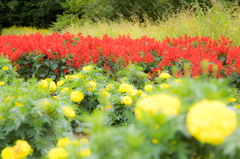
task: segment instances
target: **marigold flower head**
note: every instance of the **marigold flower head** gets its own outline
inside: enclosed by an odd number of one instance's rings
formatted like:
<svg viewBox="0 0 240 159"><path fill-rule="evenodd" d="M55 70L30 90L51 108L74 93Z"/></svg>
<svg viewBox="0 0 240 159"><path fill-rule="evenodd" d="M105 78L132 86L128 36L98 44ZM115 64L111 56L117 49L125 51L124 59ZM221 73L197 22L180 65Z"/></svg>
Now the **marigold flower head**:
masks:
<svg viewBox="0 0 240 159"><path fill-rule="evenodd" d="M203 143L208 143L213 145L217 145L223 143L226 137L232 134L236 127L237 123L236 117L236 113L233 111L229 110L223 102L217 101L212 101L204 100L201 102L197 103L191 107L186 118L187 126L189 133L198 140Z"/></svg>
<svg viewBox="0 0 240 159"><path fill-rule="evenodd" d="M87 157L91 155L91 153L90 149L82 149L79 151L79 155L82 157Z"/></svg>
<svg viewBox="0 0 240 159"><path fill-rule="evenodd" d="M62 81L58 81L57 84L57 86L62 86L64 83L64 81L60 80Z"/></svg>
<svg viewBox="0 0 240 159"><path fill-rule="evenodd" d="M168 73L161 73L159 77L163 79L169 79L170 78L170 74Z"/></svg>
<svg viewBox="0 0 240 159"><path fill-rule="evenodd" d="M91 91L90 92L94 90L96 88L97 84L97 83L93 81L89 81L88 83L87 81L86 87L87 91Z"/></svg>
<svg viewBox="0 0 240 159"><path fill-rule="evenodd" d="M151 86L153 85L146 85L144 88L145 91L150 92L151 92L153 87Z"/></svg>
<svg viewBox="0 0 240 159"><path fill-rule="evenodd" d="M80 141L80 145L85 145L89 143L89 140L85 138L81 138Z"/></svg>
<svg viewBox="0 0 240 159"><path fill-rule="evenodd" d="M84 76L80 74L75 75L79 78L84 78Z"/></svg>
<svg viewBox="0 0 240 159"><path fill-rule="evenodd" d="M132 89L130 93L128 93L132 96L134 96L138 94L138 90L136 89Z"/></svg>
<svg viewBox="0 0 240 159"><path fill-rule="evenodd" d="M146 98L144 98L137 102L135 110L136 117L141 120L143 120L142 113L142 111L146 112L146 114L150 117L157 115L157 114L160 109L162 110L164 114L169 115L176 115L179 113L180 109L181 102L180 101L177 97L173 97L169 95L165 94L160 94L158 95L153 95Z"/></svg>
<svg viewBox="0 0 240 159"><path fill-rule="evenodd" d="M82 92L78 91L75 91L71 93L70 96L71 100L75 102L81 102L84 98L84 94Z"/></svg>
<svg viewBox="0 0 240 159"><path fill-rule="evenodd" d="M61 91L61 93L66 93L64 92L68 91L69 88L68 87L64 87Z"/></svg>
<svg viewBox="0 0 240 159"><path fill-rule="evenodd" d="M69 107L63 107L64 115L69 118L74 118L75 116L75 114L74 110Z"/></svg>
<svg viewBox="0 0 240 159"><path fill-rule="evenodd" d="M182 84L182 80L179 78L177 79L175 79L174 82L178 84Z"/></svg>
<svg viewBox="0 0 240 159"><path fill-rule="evenodd" d="M160 142L156 139L152 139L152 143L154 144L158 144Z"/></svg>
<svg viewBox="0 0 240 159"><path fill-rule="evenodd" d="M2 70L3 69L5 71L9 70L8 69L8 67L7 66L3 66Z"/></svg>
<svg viewBox="0 0 240 159"><path fill-rule="evenodd" d="M133 87L133 86L129 84L124 83L120 85L119 90L120 92L124 92L129 93L132 91Z"/></svg>
<svg viewBox="0 0 240 159"><path fill-rule="evenodd" d="M170 85L165 83L164 83L160 85L161 90L162 89L169 88Z"/></svg>
<svg viewBox="0 0 240 159"><path fill-rule="evenodd" d="M5 83L6 82L0 81L0 86L3 86Z"/></svg>
<svg viewBox="0 0 240 159"><path fill-rule="evenodd" d="M108 105L110 106L106 106L105 109L102 105L101 110L105 110L113 107L111 106L113 105Z"/></svg>
<svg viewBox="0 0 240 159"><path fill-rule="evenodd" d="M230 99L229 97L229 101L233 103L237 101L236 100L234 97L231 97Z"/></svg>
<svg viewBox="0 0 240 159"><path fill-rule="evenodd" d="M71 144L71 142L69 138L63 138L59 139L57 143L58 147L63 147Z"/></svg>
<svg viewBox="0 0 240 159"><path fill-rule="evenodd" d="M49 159L63 159L67 157L68 155L68 153L64 148L60 147L58 148L54 148L50 151L48 155Z"/></svg>
<svg viewBox="0 0 240 159"><path fill-rule="evenodd" d="M56 85L54 81L51 81L50 83L49 90L51 91L55 91L56 89Z"/></svg>
<svg viewBox="0 0 240 159"><path fill-rule="evenodd" d="M3 149L1 153L1 155L2 159L15 159L15 153L13 147L7 147Z"/></svg>
<svg viewBox="0 0 240 159"><path fill-rule="evenodd" d="M132 104L133 102L131 97L129 96L125 96L120 99L124 102L121 102L127 106Z"/></svg>
<svg viewBox="0 0 240 159"><path fill-rule="evenodd" d="M87 66L83 67L83 70L86 71L91 71L92 69L92 67L90 66Z"/></svg>
<svg viewBox="0 0 240 159"><path fill-rule="evenodd" d="M17 159L21 159L25 158L29 155L31 151L31 146L28 144L29 143L23 140L18 140L16 143L15 147L14 145L13 147L15 155L15 158Z"/></svg>

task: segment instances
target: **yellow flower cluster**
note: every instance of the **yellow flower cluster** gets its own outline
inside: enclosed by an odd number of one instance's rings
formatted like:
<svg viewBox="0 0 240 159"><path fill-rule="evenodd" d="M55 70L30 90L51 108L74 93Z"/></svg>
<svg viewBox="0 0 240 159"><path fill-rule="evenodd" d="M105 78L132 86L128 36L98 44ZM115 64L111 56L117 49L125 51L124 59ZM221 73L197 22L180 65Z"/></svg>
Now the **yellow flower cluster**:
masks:
<svg viewBox="0 0 240 159"><path fill-rule="evenodd" d="M63 138L59 139L57 143L58 147L63 147L71 144L71 142L69 138Z"/></svg>
<svg viewBox="0 0 240 159"><path fill-rule="evenodd" d="M31 147L26 141L22 140L18 140L16 143L16 145L12 147L7 147L3 149L1 155L2 159L21 159L25 158L29 155L31 151Z"/></svg>
<svg viewBox="0 0 240 159"><path fill-rule="evenodd" d="M237 101L236 100L234 97L231 97L230 99L229 97L229 101L233 103Z"/></svg>
<svg viewBox="0 0 240 159"><path fill-rule="evenodd" d="M106 91L110 91L113 86L112 84L108 84L104 90Z"/></svg>
<svg viewBox="0 0 240 159"><path fill-rule="evenodd" d="M48 79L44 79L46 80L41 80L39 84L39 87L42 88L48 88L49 85L49 90L51 91L55 91L56 90L56 86L55 82L50 79L51 80Z"/></svg>
<svg viewBox="0 0 240 159"><path fill-rule="evenodd" d="M64 87L61 91L61 93L64 93L70 89L68 87Z"/></svg>
<svg viewBox="0 0 240 159"><path fill-rule="evenodd" d="M63 159L67 157L68 156L68 152L63 148L61 147L57 147L59 148L54 148L50 151L48 155L49 159Z"/></svg>
<svg viewBox="0 0 240 159"><path fill-rule="evenodd" d="M228 109L227 108L225 104L219 101L212 101L204 100L201 102L197 103L191 107L187 116L186 120L189 133L202 143L208 143L213 145L217 145L223 143L226 137L232 134L236 127L237 123L236 116L235 112Z"/></svg>
<svg viewBox="0 0 240 159"><path fill-rule="evenodd" d="M83 67L83 70L86 71L91 71L92 69L92 67L90 66L87 66Z"/></svg>
<svg viewBox="0 0 240 159"><path fill-rule="evenodd" d="M130 93L131 96L134 96L138 94L138 90L136 89L132 89Z"/></svg>
<svg viewBox="0 0 240 159"><path fill-rule="evenodd" d="M182 84L182 80L179 78L177 79L175 79L174 82L178 84Z"/></svg>
<svg viewBox="0 0 240 159"><path fill-rule="evenodd" d="M144 98L137 102L135 110L136 117L141 120L143 120L142 111L146 112L147 116L150 117L157 115L157 114L161 108L164 114L169 115L175 115L179 113L180 109L181 102L180 101L177 97L173 97L169 95L165 94L160 94L158 95L153 95L146 98Z"/></svg>
<svg viewBox="0 0 240 159"><path fill-rule="evenodd" d="M160 88L163 89L169 88L170 85L165 83L164 83L160 85Z"/></svg>
<svg viewBox="0 0 240 159"><path fill-rule="evenodd" d="M132 104L133 102L132 98L129 96L125 96L120 99L124 102L121 102L127 106Z"/></svg>
<svg viewBox="0 0 240 159"><path fill-rule="evenodd" d="M9 70L8 69L8 67L7 66L3 66L2 70L3 69L5 71Z"/></svg>
<svg viewBox="0 0 240 159"><path fill-rule="evenodd" d="M86 90L91 92L92 91L96 88L97 84L97 83L93 81L88 81L90 82L87 82L86 86Z"/></svg>
<svg viewBox="0 0 240 159"><path fill-rule="evenodd" d="M64 83L64 81L60 80L62 81L58 81L57 84L57 86L62 86Z"/></svg>
<svg viewBox="0 0 240 159"><path fill-rule="evenodd" d="M74 110L69 107L63 107L64 115L69 118L74 118L75 116L75 114Z"/></svg>
<svg viewBox="0 0 240 159"><path fill-rule="evenodd" d="M0 86L3 86L5 83L6 82L0 81Z"/></svg>
<svg viewBox="0 0 240 159"><path fill-rule="evenodd" d="M150 92L152 91L153 86L151 85L146 85L144 88L145 91Z"/></svg>
<svg viewBox="0 0 240 159"><path fill-rule="evenodd" d="M71 100L75 102L81 102L84 98L84 94L82 92L78 91L75 91L71 93L70 96Z"/></svg>
<svg viewBox="0 0 240 159"><path fill-rule="evenodd" d="M168 73L161 73L159 77L163 79L169 79L170 78L170 74Z"/></svg>
<svg viewBox="0 0 240 159"><path fill-rule="evenodd" d="M79 151L79 155L82 157L87 157L91 155L91 153L90 149L86 148L87 149L82 149Z"/></svg>
<svg viewBox="0 0 240 159"><path fill-rule="evenodd" d="M119 90L120 92L124 92L129 93L132 91L133 87L133 86L129 84L124 83L120 85Z"/></svg>

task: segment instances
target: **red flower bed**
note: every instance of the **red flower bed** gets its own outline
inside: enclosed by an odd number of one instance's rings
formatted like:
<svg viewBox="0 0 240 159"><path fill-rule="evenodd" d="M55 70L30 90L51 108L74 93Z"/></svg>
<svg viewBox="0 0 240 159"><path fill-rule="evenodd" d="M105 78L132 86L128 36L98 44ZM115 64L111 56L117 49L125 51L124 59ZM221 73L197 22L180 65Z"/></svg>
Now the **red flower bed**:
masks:
<svg viewBox="0 0 240 159"><path fill-rule="evenodd" d="M201 65L203 60L206 59L209 61L209 73L211 74L214 64L218 66L217 77L224 77L227 75L231 75L236 81L239 76L240 70L240 46L232 46L232 41L222 36L220 40L213 39L213 40L208 37L189 37L189 36L174 38L172 40L167 37L162 41L158 41L155 39L144 36L139 39L132 39L128 36L123 35L116 39L114 39L106 35L102 38L88 36L84 38L80 33L76 36L72 34L66 33L62 35L54 33L48 36L43 36L39 33L26 36L25 35L19 36L0 36L0 51L7 55L14 62L19 63L20 59L27 55L31 57L41 55L38 61L43 62L39 64L44 65L45 60L56 60L66 59L61 63L62 68L58 67L54 68L53 72L58 75L62 71L66 73L73 71L67 67L80 68L91 61L94 63L100 63L108 69L116 69L112 67L120 60L125 66L130 61L138 63L145 67L145 72L156 72L163 69L170 69L170 67L168 66L177 65L180 75L185 62L190 62L190 72L192 76L199 76L203 71ZM31 68L31 61L27 61L26 65ZM36 62L32 65L36 66ZM50 62L49 65L53 65Z"/></svg>

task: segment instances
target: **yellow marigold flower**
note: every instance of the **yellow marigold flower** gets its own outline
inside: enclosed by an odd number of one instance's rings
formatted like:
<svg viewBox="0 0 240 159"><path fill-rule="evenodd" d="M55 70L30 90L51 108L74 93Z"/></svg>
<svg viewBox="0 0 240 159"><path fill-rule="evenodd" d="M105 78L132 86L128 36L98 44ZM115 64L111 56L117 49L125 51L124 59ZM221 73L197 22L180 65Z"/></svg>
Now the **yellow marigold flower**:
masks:
<svg viewBox="0 0 240 159"><path fill-rule="evenodd" d="M74 140L73 143L76 145L80 145L79 141L78 140Z"/></svg>
<svg viewBox="0 0 240 159"><path fill-rule="evenodd" d="M83 70L86 71L91 71L92 69L92 67L90 66L87 66L83 67Z"/></svg>
<svg viewBox="0 0 240 159"><path fill-rule="evenodd" d="M169 79L170 78L170 74L168 73L161 73L159 77L163 79Z"/></svg>
<svg viewBox="0 0 240 159"><path fill-rule="evenodd" d="M6 67L5 65L2 69L5 71L9 70L8 69L7 65Z"/></svg>
<svg viewBox="0 0 240 159"><path fill-rule="evenodd" d="M41 80L39 84L39 87L42 88L47 88L48 86L48 81L46 80Z"/></svg>
<svg viewBox="0 0 240 159"><path fill-rule="evenodd" d="M89 129L84 129L84 132L87 136L89 133Z"/></svg>
<svg viewBox="0 0 240 159"><path fill-rule="evenodd" d="M68 156L68 152L63 148L62 147L58 148L54 148L50 151L48 155L49 159L63 159L67 157Z"/></svg>
<svg viewBox="0 0 240 159"><path fill-rule="evenodd" d="M22 140L18 140L16 143L15 147L14 145L13 147L15 154L15 158L17 159L21 159L25 158L29 155L31 151L31 147L28 143L28 142Z"/></svg>
<svg viewBox="0 0 240 159"><path fill-rule="evenodd" d="M23 106L24 105L18 102L15 102L15 105L19 107Z"/></svg>
<svg viewBox="0 0 240 159"><path fill-rule="evenodd" d="M107 87L111 89L113 86L113 84L108 84Z"/></svg>
<svg viewBox="0 0 240 159"><path fill-rule="evenodd" d="M236 127L237 123L236 117L236 113L233 111L229 110L223 102L217 101L212 101L204 100L201 102L197 103L191 107L186 118L187 126L189 133L202 143L208 143L213 145L217 145L223 143L226 137L232 134Z"/></svg>
<svg viewBox="0 0 240 159"><path fill-rule="evenodd" d="M71 144L71 142L69 138L63 138L59 139L57 143L58 147L63 147Z"/></svg>
<svg viewBox="0 0 240 159"><path fill-rule="evenodd" d="M54 81L51 81L50 83L49 90L51 91L55 91L56 89L56 85Z"/></svg>
<svg viewBox="0 0 240 159"><path fill-rule="evenodd" d="M69 118L74 118L75 116L75 114L74 110L69 107L63 107L64 115Z"/></svg>
<svg viewBox="0 0 240 159"><path fill-rule="evenodd" d="M59 99L59 96L56 95L52 97L55 99Z"/></svg>
<svg viewBox="0 0 240 159"><path fill-rule="evenodd" d="M13 148L14 147L7 147L3 149L1 153L1 155L2 159L15 159L15 152Z"/></svg>
<svg viewBox="0 0 240 159"><path fill-rule="evenodd" d="M78 91L75 91L71 93L70 96L71 100L75 102L81 102L84 98L84 94L82 92Z"/></svg>
<svg viewBox="0 0 240 159"><path fill-rule="evenodd" d="M110 106L106 106L105 109L102 105L101 110L105 110L113 107L111 106L113 105L108 105Z"/></svg>
<svg viewBox="0 0 240 159"><path fill-rule="evenodd" d="M67 91L68 91L69 88L68 87L64 87L61 91L61 93L63 93Z"/></svg>
<svg viewBox="0 0 240 159"><path fill-rule="evenodd" d="M127 106L132 104L133 102L131 97L129 96L125 96L120 99L124 102L121 102Z"/></svg>
<svg viewBox="0 0 240 159"><path fill-rule="evenodd" d="M229 97L229 101L233 103L237 101L236 100L234 97L231 97L230 99Z"/></svg>
<svg viewBox="0 0 240 159"><path fill-rule="evenodd" d="M124 83L120 85L119 90L120 92L124 92L129 93L132 91L133 87L134 86Z"/></svg>
<svg viewBox="0 0 240 159"><path fill-rule="evenodd" d="M51 104L48 99L44 99L42 103L41 101L40 103L43 107L44 109L48 109L48 106L51 106Z"/></svg>
<svg viewBox="0 0 240 159"><path fill-rule="evenodd" d="M144 88L145 91L150 92L152 91L153 86L151 85L146 85Z"/></svg>
<svg viewBox="0 0 240 159"><path fill-rule="evenodd" d="M153 95L146 98L144 98L137 102L135 110L136 117L141 120L142 120L142 111L145 111L146 113L149 117L157 115L157 114L160 109L162 110L164 114L169 115L175 115L179 113L180 109L181 102L180 101L177 97L173 97L169 95L165 94L161 94L157 95Z"/></svg>
<svg viewBox="0 0 240 159"><path fill-rule="evenodd" d="M152 139L152 143L154 144L158 144L160 142L156 139Z"/></svg>
<svg viewBox="0 0 240 159"><path fill-rule="evenodd" d="M89 140L85 138L81 138L80 141L80 145L85 145L89 143Z"/></svg>
<svg viewBox="0 0 240 159"><path fill-rule="evenodd" d="M6 82L0 81L0 86L3 86L5 83Z"/></svg>
<svg viewBox="0 0 240 159"><path fill-rule="evenodd" d="M162 89L169 88L170 85L169 85L165 83L164 83L160 85L161 90Z"/></svg>
<svg viewBox="0 0 240 159"><path fill-rule="evenodd" d="M174 82L178 84L182 84L182 80L179 78L177 79L175 79Z"/></svg>
<svg viewBox="0 0 240 159"><path fill-rule="evenodd" d="M60 80L62 81L58 81L57 84L57 86L62 86L64 83L64 81Z"/></svg>
<svg viewBox="0 0 240 159"><path fill-rule="evenodd" d="M84 78L84 76L80 74L75 75L79 78Z"/></svg>
<svg viewBox="0 0 240 159"><path fill-rule="evenodd" d="M86 87L87 91L92 91L96 88L97 84L97 83L93 81L89 81L88 83L87 81Z"/></svg>
<svg viewBox="0 0 240 159"><path fill-rule="evenodd" d="M234 107L240 110L240 104L236 105Z"/></svg>
<svg viewBox="0 0 240 159"><path fill-rule="evenodd" d="M91 153L90 149L82 149L79 151L79 155L82 157L87 157L91 155Z"/></svg>
<svg viewBox="0 0 240 159"><path fill-rule="evenodd" d="M132 89L130 93L128 93L132 96L134 96L138 94L138 90L136 89Z"/></svg>

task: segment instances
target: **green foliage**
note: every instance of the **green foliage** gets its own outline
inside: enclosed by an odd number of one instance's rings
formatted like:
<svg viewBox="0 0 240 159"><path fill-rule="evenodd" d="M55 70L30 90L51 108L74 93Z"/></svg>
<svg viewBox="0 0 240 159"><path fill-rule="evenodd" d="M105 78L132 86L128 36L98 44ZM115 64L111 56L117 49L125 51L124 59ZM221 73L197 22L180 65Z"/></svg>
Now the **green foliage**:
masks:
<svg viewBox="0 0 240 159"><path fill-rule="evenodd" d="M63 10L63 9L60 4L61 3L65 1L66 0L14 0L1 0L0 3L1 14L0 17L1 23L0 30L3 28L9 27L13 25L30 26L35 26L39 28L44 28L49 27L49 26L52 22L56 20L56 15L58 14L62 14Z"/></svg>
<svg viewBox="0 0 240 159"><path fill-rule="evenodd" d="M13 146L16 141L20 139L28 142L33 150L33 158L38 158L41 156L45 155L58 139L64 136L72 135L71 132L71 128L69 122L65 119L62 107L67 105L55 99L50 96L51 92L47 89L43 88L39 88L38 83L35 79L31 79L27 82L25 82L21 79L17 80L14 80L14 86L5 85L5 87L1 86L0 94L0 143L1 141L0 149L9 146Z"/></svg>
<svg viewBox="0 0 240 159"><path fill-rule="evenodd" d="M109 114L108 111L103 111L97 110L91 115L85 115L80 119L85 120L84 127L89 129L89 134L90 142L86 145L73 145L65 146L64 149L72 155L67 157L67 159L76 157L80 158L85 157L78 154L80 150L88 149L91 152L89 158L94 157L101 159L110 159L114 158L119 159L125 158L140 159L177 158L182 159L194 158L219 159L217 158L226 159L228 158L233 159L240 157L239 136L239 118L240 112L238 109L231 107L230 109L237 114L237 118L238 126L232 134L226 138L224 143L217 145L202 143L192 136L189 132L187 127L186 118L190 107L196 103L205 99L212 101L214 100L221 101L224 99L228 98L227 91L229 80L205 79L208 82L201 80L194 80L187 77L182 78L182 84L175 83L170 79L163 82L170 82L172 86L167 89L157 89L158 84L154 90L154 94L169 94L172 96L178 97L181 101L181 109L179 115L167 115L160 111L158 112L156 116L146 116L143 111L143 119L139 120L130 113L127 113L127 116L131 122L128 126L114 127L110 127L106 126ZM215 123L206 123L210 125Z"/></svg>
<svg viewBox="0 0 240 159"><path fill-rule="evenodd" d="M24 54L19 58L17 62L18 64L18 68L17 73L22 77L26 79L28 79L34 76L35 77L39 79L50 78L53 80L58 79L63 76L69 73L72 73L77 69L71 66L71 60L72 58L70 53L66 58L55 58L49 59L43 54L38 54L34 52L30 52L29 54ZM57 53L53 53L54 56Z"/></svg>
<svg viewBox="0 0 240 159"><path fill-rule="evenodd" d="M6 84L12 84L12 83L18 75L15 71L16 70L15 66L14 69L11 63L8 59L7 57L0 56L0 81L5 83Z"/></svg>
<svg viewBox="0 0 240 159"><path fill-rule="evenodd" d="M162 0L156 1L158 0L152 1L144 0L140 1L136 0L124 0L120 1L104 0L68 0L64 3L62 3L62 7L65 9L65 13L63 16L59 16L56 24L55 22L53 28L56 30L63 28L68 24L75 21L79 18L84 18L81 22L85 21L85 18L90 18L94 20L99 19L117 20L119 17L123 17L128 20L134 20L136 17L142 22L147 19L151 19L155 21L156 20L168 17L170 14L175 13L182 7L193 7L193 0ZM200 0L197 2L199 6L205 10L212 7L212 1Z"/></svg>

